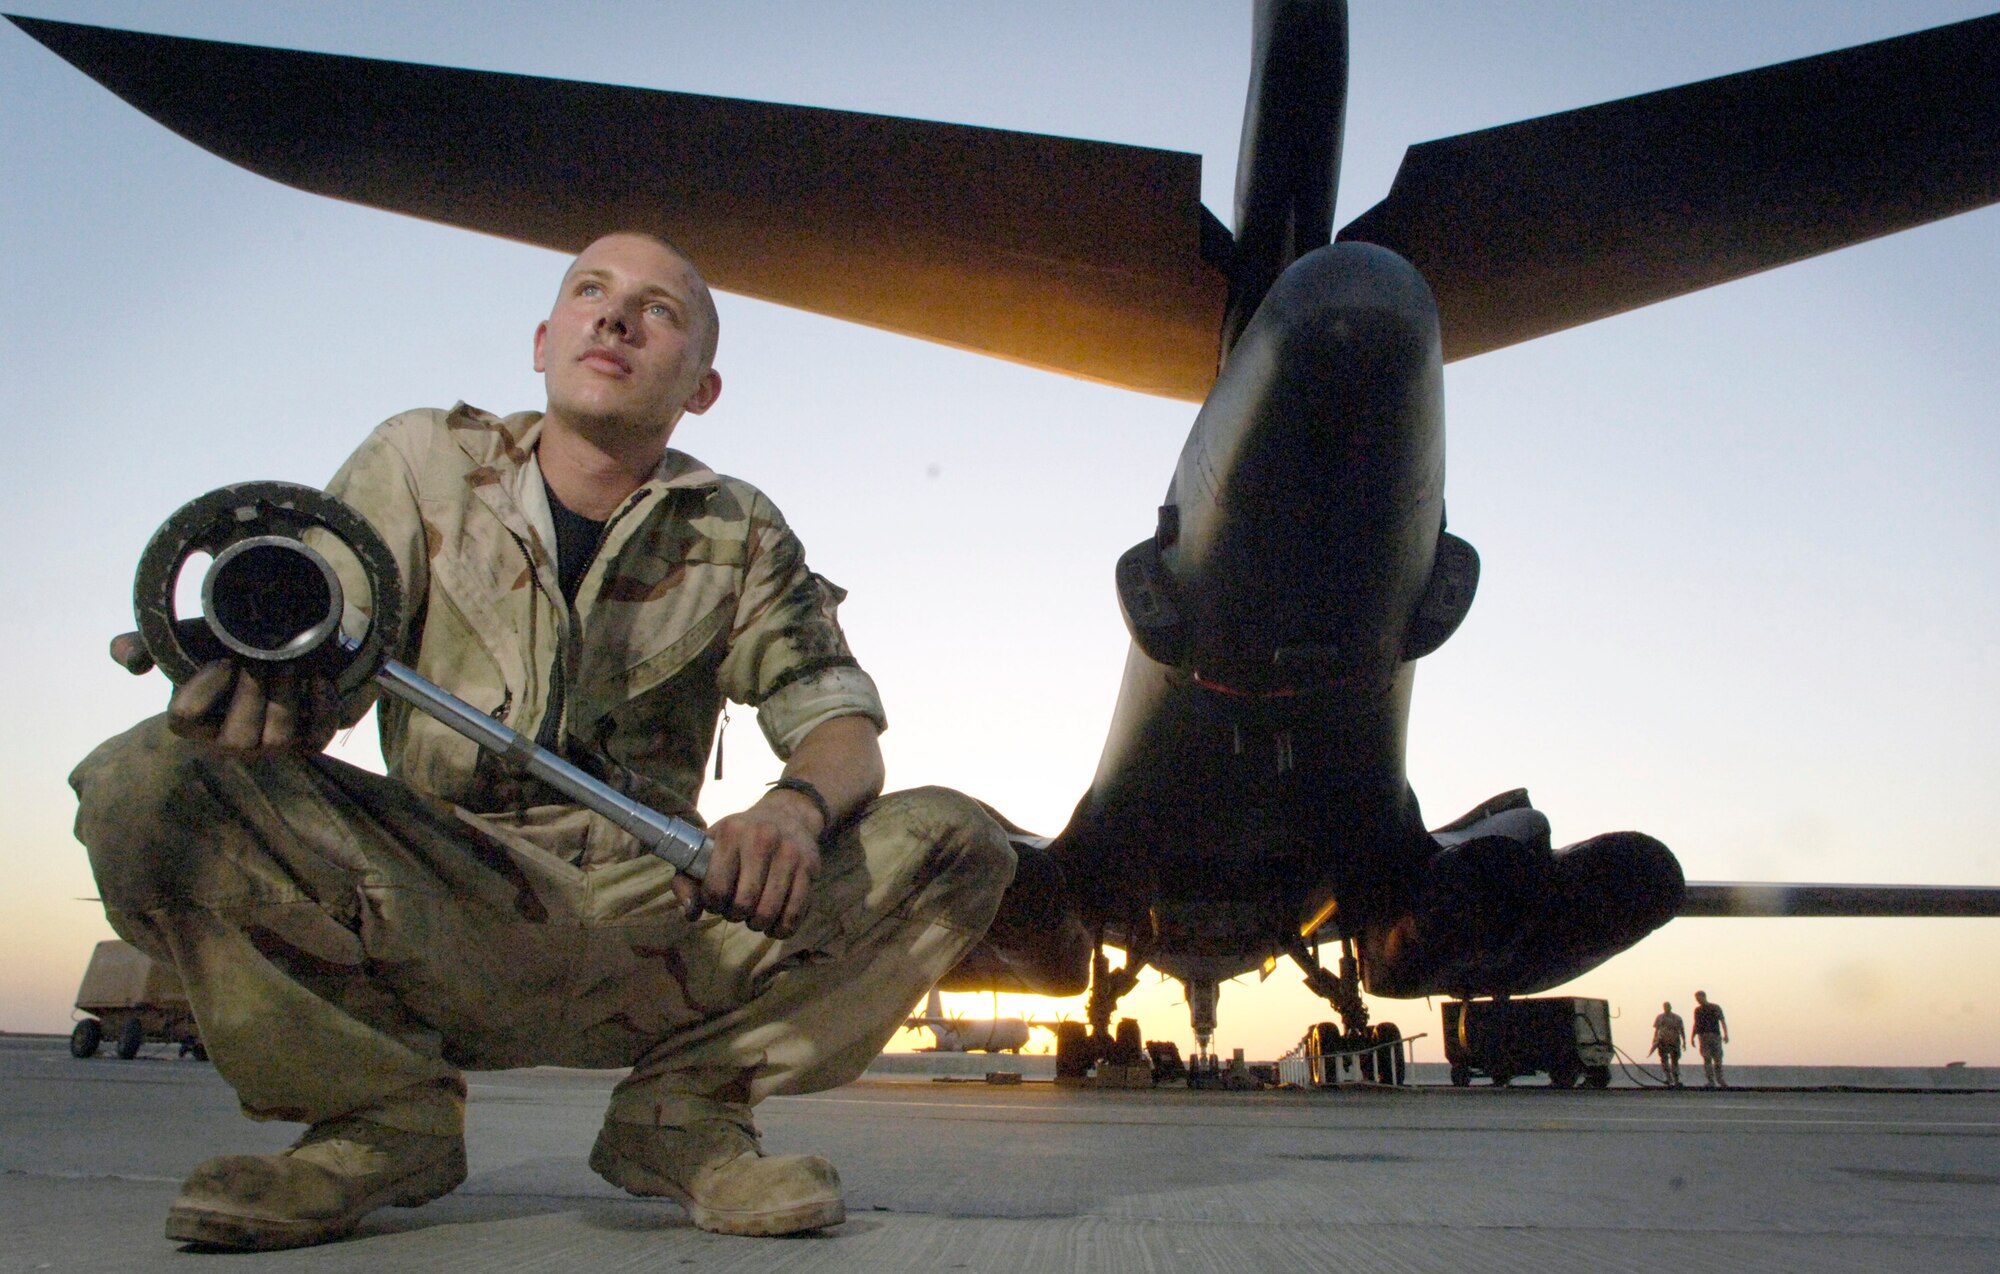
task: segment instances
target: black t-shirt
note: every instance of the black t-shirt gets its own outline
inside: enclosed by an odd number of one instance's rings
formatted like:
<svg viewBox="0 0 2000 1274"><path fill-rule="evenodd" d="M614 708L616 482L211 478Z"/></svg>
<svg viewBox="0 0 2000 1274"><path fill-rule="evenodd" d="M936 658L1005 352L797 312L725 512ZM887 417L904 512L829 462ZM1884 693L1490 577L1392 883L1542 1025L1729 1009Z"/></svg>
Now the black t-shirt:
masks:
<svg viewBox="0 0 2000 1274"><path fill-rule="evenodd" d="M1695 1006L1692 1033L1696 1035L1713 1033L1720 1034L1723 1015L1719 1006L1712 1003Z"/></svg>
<svg viewBox="0 0 2000 1274"><path fill-rule="evenodd" d="M607 522L589 519L567 508L543 479L557 537L556 553L560 588L566 600L573 605L580 584L594 558L603 536Z"/></svg>

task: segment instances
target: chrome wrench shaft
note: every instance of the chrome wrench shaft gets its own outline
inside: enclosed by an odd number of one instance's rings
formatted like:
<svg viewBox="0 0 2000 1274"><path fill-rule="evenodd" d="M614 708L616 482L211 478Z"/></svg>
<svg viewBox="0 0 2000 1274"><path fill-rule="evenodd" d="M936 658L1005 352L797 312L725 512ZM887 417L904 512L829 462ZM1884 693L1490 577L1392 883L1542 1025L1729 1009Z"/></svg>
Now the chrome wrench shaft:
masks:
<svg viewBox="0 0 2000 1274"><path fill-rule="evenodd" d="M375 674L375 682L387 693L438 720L485 749L504 758L637 837L649 851L697 881L706 878L714 842L702 829L683 819L663 814L626 796L433 683L397 660L387 659Z"/></svg>

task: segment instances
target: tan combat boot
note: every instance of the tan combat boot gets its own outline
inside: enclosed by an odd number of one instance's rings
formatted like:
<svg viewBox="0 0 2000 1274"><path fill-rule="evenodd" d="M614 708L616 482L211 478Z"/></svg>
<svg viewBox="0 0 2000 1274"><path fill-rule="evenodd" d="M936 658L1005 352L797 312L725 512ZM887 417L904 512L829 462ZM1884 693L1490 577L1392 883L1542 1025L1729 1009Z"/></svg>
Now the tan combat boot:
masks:
<svg viewBox="0 0 2000 1274"><path fill-rule="evenodd" d="M722 1234L772 1236L836 1225L846 1218L837 1171L822 1157L796 1154L765 1156L759 1146L747 1106L716 1103L725 1114L692 1120L684 1127L641 1125L606 1120L591 1153L589 1166L606 1180L638 1196L667 1196L683 1204L697 1227Z"/></svg>
<svg viewBox="0 0 2000 1274"><path fill-rule="evenodd" d="M188 1177L166 1220L167 1238L221 1249L270 1250L323 1243L350 1233L364 1214L384 1205L414 1207L445 1195L466 1179L463 1137L407 1132L352 1115L313 1126L283 1155L226 1155L205 1161Z"/></svg>

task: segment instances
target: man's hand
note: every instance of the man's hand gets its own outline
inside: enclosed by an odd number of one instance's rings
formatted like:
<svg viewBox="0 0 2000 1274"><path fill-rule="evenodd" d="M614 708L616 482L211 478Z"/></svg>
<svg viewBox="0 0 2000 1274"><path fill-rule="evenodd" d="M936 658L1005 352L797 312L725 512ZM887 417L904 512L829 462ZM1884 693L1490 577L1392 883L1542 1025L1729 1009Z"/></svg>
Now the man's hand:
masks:
<svg viewBox="0 0 2000 1274"><path fill-rule="evenodd" d="M323 676L299 673L288 667L254 668L219 659L206 665L176 689L168 706L168 727L180 737L211 742L223 750L247 757L270 752L323 750L339 729L339 705L332 682ZM115 636L110 645L111 658L136 676L149 671L155 664L137 632Z"/></svg>
<svg viewBox="0 0 2000 1274"><path fill-rule="evenodd" d="M812 883L820 868L819 841L829 833L819 804L800 791L775 787L749 809L717 821L709 830L715 843L707 878L700 886L685 876L676 876L671 885L682 901L746 923L751 929L784 939L796 933L810 905ZM828 720L813 728L792 752L785 775L808 781L822 796L835 823L851 818L882 791L883 765L874 722L864 716L845 716Z"/></svg>
<svg viewBox="0 0 2000 1274"><path fill-rule="evenodd" d="M338 730L339 707L331 682L322 676L300 675L283 666L269 671L220 659L205 666L178 688L168 706L169 728L180 737L211 742L220 749L246 757L265 753L289 751L317 752L325 748Z"/></svg>
<svg viewBox="0 0 2000 1274"><path fill-rule="evenodd" d="M811 800L798 792L781 789L769 793L748 810L723 818L710 828L714 846L707 876L699 886L681 876L675 883L683 897L729 919L743 921L750 929L783 939L795 934L810 905L812 883L820 868L819 837L824 831L819 812Z"/></svg>

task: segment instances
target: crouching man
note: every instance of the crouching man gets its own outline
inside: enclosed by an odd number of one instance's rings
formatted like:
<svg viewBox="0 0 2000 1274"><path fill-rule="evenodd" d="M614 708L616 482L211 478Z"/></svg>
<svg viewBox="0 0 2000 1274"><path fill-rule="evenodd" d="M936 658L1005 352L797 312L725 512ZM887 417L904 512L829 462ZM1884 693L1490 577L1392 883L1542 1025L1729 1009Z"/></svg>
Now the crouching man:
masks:
<svg viewBox="0 0 2000 1274"><path fill-rule="evenodd" d="M463 1070L530 1066L626 1067L588 1162L628 1192L677 1199L704 1230L774 1235L836 1224L845 1216L837 1173L818 1156L762 1154L751 1110L765 1096L825 1089L855 1079L921 996L987 928L1015 866L1002 830L971 800L938 788L880 796L882 707L835 620L842 591L807 568L800 544L766 496L667 447L682 414L704 412L718 397L716 309L696 268L663 239L624 231L595 240L571 265L533 344L547 409L499 418L469 407L409 412L378 427L334 478L329 490L368 517L397 555L412 619L393 653L425 676L652 807L691 818L722 700L750 703L786 770L762 800L714 824L712 872L698 885L641 849L630 836L398 702L380 705L385 779L319 754L336 730L366 712L366 697L338 703L326 682L212 663L177 689L167 712L102 745L75 770L78 824L114 929L182 976L210 1054L249 1116L310 1125L284 1155L218 1157L195 1168L167 1217L168 1238L217 1247L267 1250L344 1236L374 1207L427 1203L465 1179ZM128 670L150 666L134 634L112 647Z"/></svg>

